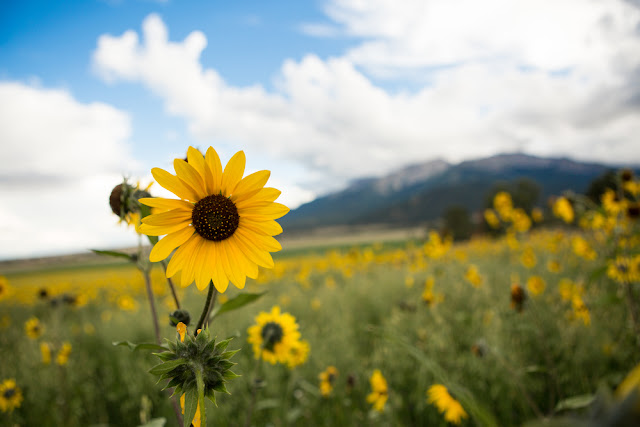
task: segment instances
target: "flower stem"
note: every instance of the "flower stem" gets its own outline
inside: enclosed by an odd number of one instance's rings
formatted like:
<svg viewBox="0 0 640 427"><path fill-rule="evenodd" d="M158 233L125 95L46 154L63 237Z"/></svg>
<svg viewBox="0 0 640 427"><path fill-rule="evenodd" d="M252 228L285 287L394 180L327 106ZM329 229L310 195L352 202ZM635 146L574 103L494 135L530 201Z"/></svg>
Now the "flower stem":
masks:
<svg viewBox="0 0 640 427"><path fill-rule="evenodd" d="M176 309L181 309L180 303L172 280L170 277L166 277L169 286L176 305ZM166 276L167 266L166 260L163 260L161 263L165 272L165 276Z"/></svg>
<svg viewBox="0 0 640 427"><path fill-rule="evenodd" d="M144 271L143 274L145 280L145 284L151 312L154 326L156 341L157 345L161 343L159 327L157 312L155 306L154 296L153 291L151 285L151 280L148 271Z"/></svg>
<svg viewBox="0 0 640 427"><path fill-rule="evenodd" d="M209 288L208 293L202 313L198 322L195 329L197 335L197 330L202 328L204 324L210 309L211 304L214 299L215 295L217 295L217 290L213 284L213 282L209 282Z"/></svg>
<svg viewBox="0 0 640 427"><path fill-rule="evenodd" d="M198 401L200 408L200 418L201 426L206 426L206 416L204 394L204 388L203 375L200 369L195 370L196 381L198 396Z"/></svg>

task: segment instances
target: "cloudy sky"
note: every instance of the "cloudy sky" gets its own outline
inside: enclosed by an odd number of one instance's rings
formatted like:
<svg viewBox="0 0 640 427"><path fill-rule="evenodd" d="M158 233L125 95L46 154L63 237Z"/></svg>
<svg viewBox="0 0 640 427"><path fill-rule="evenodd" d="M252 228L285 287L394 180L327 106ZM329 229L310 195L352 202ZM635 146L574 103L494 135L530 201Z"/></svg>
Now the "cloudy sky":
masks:
<svg viewBox="0 0 640 427"><path fill-rule="evenodd" d="M404 165L438 157L454 162L511 151L612 163L640 163L640 3L632 0L351 0L210 2L169 0L23 1L1 2L0 13L0 260L136 244L132 231L118 225L106 202L111 189L125 176L148 183L152 166L170 169L173 157L183 157L188 145L216 148L225 162L240 148L246 152L249 171L271 169L271 185L283 190L282 202L293 207L344 185L352 178L383 174Z"/></svg>

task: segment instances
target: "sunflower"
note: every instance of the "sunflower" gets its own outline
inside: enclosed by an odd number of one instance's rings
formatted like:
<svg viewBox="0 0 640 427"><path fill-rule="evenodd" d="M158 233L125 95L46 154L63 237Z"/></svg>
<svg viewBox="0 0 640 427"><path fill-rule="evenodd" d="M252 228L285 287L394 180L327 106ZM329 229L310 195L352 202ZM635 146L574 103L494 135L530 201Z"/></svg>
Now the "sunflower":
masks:
<svg viewBox="0 0 640 427"><path fill-rule="evenodd" d="M3 412L12 412L16 408L20 407L23 400L22 391L18 388L14 379L5 379L0 386L0 410Z"/></svg>
<svg viewBox="0 0 640 427"><path fill-rule="evenodd" d="M51 347L48 343L44 342L40 342L40 348L42 359L42 363L48 366L51 362Z"/></svg>
<svg viewBox="0 0 640 427"><path fill-rule="evenodd" d="M367 402L373 404L374 409L379 412L383 412L386 402L388 398L388 387L386 379L382 375L380 370L376 369L370 378L370 382L372 391L367 397Z"/></svg>
<svg viewBox="0 0 640 427"><path fill-rule="evenodd" d="M32 339L36 339L40 337L44 331L44 327L40 323L39 319L35 317L30 317L25 324L25 331L27 336Z"/></svg>
<svg viewBox="0 0 640 427"><path fill-rule="evenodd" d="M297 346L300 338L300 333L295 319L290 313L280 313L280 306L274 306L270 313L265 312L261 312L255 317L256 324L248 328L248 341L253 347L254 354L256 359L261 358L272 364L279 363L289 363L292 349Z"/></svg>
<svg viewBox="0 0 640 427"><path fill-rule="evenodd" d="M445 420L454 424L460 424L461 420L468 417L467 413L458 401L453 397L451 395L445 386L440 384L433 384L427 392L428 398L427 403L433 403L437 408L440 413L444 413Z"/></svg>
<svg viewBox="0 0 640 427"><path fill-rule="evenodd" d="M56 357L56 363L61 366L63 366L67 364L70 354L72 350L72 345L68 342L64 342Z"/></svg>
<svg viewBox="0 0 640 427"><path fill-rule="evenodd" d="M9 289L9 285L8 281L4 276L0 276L0 299L2 299L7 296Z"/></svg>
<svg viewBox="0 0 640 427"><path fill-rule="evenodd" d="M309 343L305 340L299 340L295 341L290 349L288 358L287 365L290 369L292 369L304 363L307 359L310 351L310 347Z"/></svg>
<svg viewBox="0 0 640 427"><path fill-rule="evenodd" d="M328 366L326 370L320 373L318 377L320 381L320 386L319 386L322 397L328 397L333 389L333 384L335 380L338 375L338 370L333 366Z"/></svg>
<svg viewBox="0 0 640 427"><path fill-rule="evenodd" d="M538 276L531 276L527 282L527 289L533 296L537 296L544 292L546 285L546 283L542 277Z"/></svg>
<svg viewBox="0 0 640 427"><path fill-rule="evenodd" d="M187 286L195 281L199 290L205 289L211 281L219 292L224 292L230 280L237 288L244 288L246 277L257 278L259 265L271 269L274 265L270 252L280 251L281 246L272 236L282 233L282 228L275 220L285 215L289 210L286 206L273 202L281 195L279 190L264 187L270 175L266 170L256 172L243 178L245 166L245 155L241 150L230 159L223 171L218 154L211 146L204 157L196 148L189 147L186 160L174 159L175 176L159 168L152 168L152 175L160 185L178 196L180 200L160 198L143 198L139 201L148 206L165 210L161 213L152 214L142 219L141 233L154 236L167 235L154 246L150 254L150 261L157 262L168 257L174 249L178 247L167 268L167 277L171 277L181 271L181 285Z"/></svg>

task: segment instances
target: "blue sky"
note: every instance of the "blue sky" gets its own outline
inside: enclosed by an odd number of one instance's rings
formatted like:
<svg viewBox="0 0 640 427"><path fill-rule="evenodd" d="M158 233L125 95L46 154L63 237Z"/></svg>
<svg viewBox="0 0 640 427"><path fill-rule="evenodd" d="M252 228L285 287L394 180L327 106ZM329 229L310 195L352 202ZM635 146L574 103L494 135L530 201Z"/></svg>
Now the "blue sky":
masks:
<svg viewBox="0 0 640 427"><path fill-rule="evenodd" d="M640 9L632 1L568 0L561 2L525 0L403 0L244 1L240 2L103 0L54 2L36 1L4 2L0 7L0 191L0 259L80 251L90 247L116 247L136 243L131 231L117 225L106 204L109 191L124 175L147 183L153 166L171 169L170 162L190 145L217 148L224 161L241 148L246 152L249 170L271 169L270 184L284 191L280 201L294 207L360 177L383 174L408 164L440 157L452 162L515 151L615 164L640 163L639 132Z"/></svg>

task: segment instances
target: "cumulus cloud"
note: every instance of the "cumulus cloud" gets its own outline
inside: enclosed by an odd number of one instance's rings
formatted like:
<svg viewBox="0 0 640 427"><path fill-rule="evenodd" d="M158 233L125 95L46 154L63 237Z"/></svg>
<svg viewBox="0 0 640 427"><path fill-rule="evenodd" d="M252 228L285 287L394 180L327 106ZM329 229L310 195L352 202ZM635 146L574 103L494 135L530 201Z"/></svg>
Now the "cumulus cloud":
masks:
<svg viewBox="0 0 640 427"><path fill-rule="evenodd" d="M561 3L492 1L385 1L333 0L324 8L333 24L307 24L307 34L318 28L339 28L340 33L354 37L354 46L339 57L323 58L310 54L300 59L284 59L272 92L259 85L234 88L214 69L203 66L200 57L208 42L203 32L195 31L181 41L170 41L167 27L158 15L145 18L141 36L130 30L119 36L101 35L93 59L96 71L108 81L128 80L143 84L163 100L167 113L185 118L192 136L203 142L229 141L302 165L332 183L364 175L380 174L410 162L437 157L458 160L515 150L542 155L568 155L575 158L611 162L640 161L640 153L632 136L640 132L637 73L640 66L638 29L640 14L630 3L571 0ZM413 90L391 91L383 80L417 75Z"/></svg>
<svg viewBox="0 0 640 427"><path fill-rule="evenodd" d="M79 251L99 245L111 245L134 244L135 239L118 226L108 207L108 197L112 188L122 180L122 173L136 169L137 165L131 158L127 141L131 132L130 119L128 115L110 106L99 103L84 104L77 101L67 91L38 88L15 82L0 81L0 157L2 164L0 175L0 233L3 243L0 247L0 259L32 255Z"/></svg>

